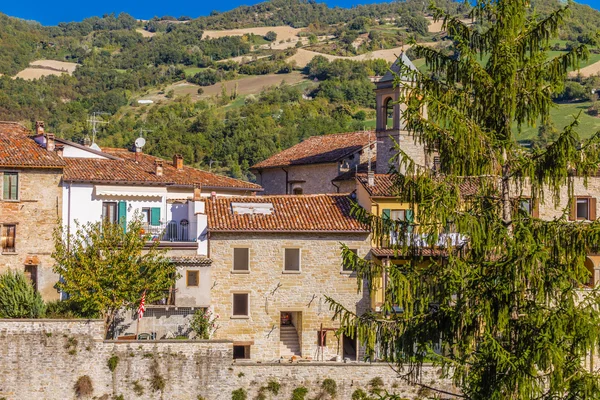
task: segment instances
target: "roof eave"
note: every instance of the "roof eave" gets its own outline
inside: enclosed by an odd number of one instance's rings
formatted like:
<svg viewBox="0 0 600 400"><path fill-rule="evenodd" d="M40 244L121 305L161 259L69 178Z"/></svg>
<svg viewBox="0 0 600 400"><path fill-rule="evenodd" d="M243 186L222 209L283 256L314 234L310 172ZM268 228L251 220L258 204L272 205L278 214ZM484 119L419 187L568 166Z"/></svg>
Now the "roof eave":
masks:
<svg viewBox="0 0 600 400"><path fill-rule="evenodd" d="M367 234L371 232L368 230L289 230L291 229L283 230L268 230L246 229L220 229L208 228L208 232L219 233L239 233L243 232L262 233L317 233L338 234L342 233L351 234Z"/></svg>

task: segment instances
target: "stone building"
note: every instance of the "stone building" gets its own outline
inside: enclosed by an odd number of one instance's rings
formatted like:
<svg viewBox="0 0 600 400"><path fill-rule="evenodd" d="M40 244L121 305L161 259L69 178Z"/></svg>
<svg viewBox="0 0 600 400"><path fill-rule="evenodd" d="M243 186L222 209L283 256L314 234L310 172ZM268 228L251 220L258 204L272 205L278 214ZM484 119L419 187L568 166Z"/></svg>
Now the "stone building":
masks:
<svg viewBox="0 0 600 400"><path fill-rule="evenodd" d="M55 205L67 231L74 234L79 225L108 221L121 224L125 230L128 223L135 218L142 218L143 230L152 237L149 245L159 242L158 247L166 251L166 255L177 265L181 278L173 282L173 287L164 293L164 297L153 304L147 304L147 311L140 323L139 332L157 338L173 337L189 333L189 319L196 309L210 307L210 269L211 261L208 257L207 219L204 199L211 195L230 196L250 196L263 189L258 185L185 166L181 155L174 155L172 162L145 154L139 147L134 150L83 146L63 139L48 140L46 136L36 136L35 140L39 143L38 149L52 148L63 157L64 177L54 185L63 203ZM129 312L124 315L117 334L135 334L136 314Z"/></svg>
<svg viewBox="0 0 600 400"><path fill-rule="evenodd" d="M250 170L257 176L257 182L263 186L265 195L298 194L340 193L351 193L355 188L354 174L357 170L367 172L369 159L374 160L376 153L374 133L366 131L309 137L304 141L273 156L253 166Z"/></svg>
<svg viewBox="0 0 600 400"><path fill-rule="evenodd" d="M60 293L53 287L59 278L52 270L54 263L51 255L54 249L52 234L61 215L62 200L61 181L65 161L55 152L52 144L46 148L42 148L33 140L32 133L20 124L0 121L0 274L9 269L25 273L45 300L57 300ZM44 135L43 124L37 123L37 134ZM49 142L53 143L53 136L48 133Z"/></svg>
<svg viewBox="0 0 600 400"><path fill-rule="evenodd" d="M211 298L215 313L220 316L214 339L230 339L234 341L234 357L267 361L294 356L317 360L329 360L338 356L356 360L360 347L353 338L337 337L332 329L339 327L339 321L332 321L333 314L324 297L329 296L355 312L362 313L369 308L368 294L363 290L359 291L355 274L345 269L341 257L341 242L356 251L359 256L366 257L371 247L369 229L350 216L352 201L347 195L330 194L326 195L279 196L258 196L254 198L212 198L207 201L208 229L210 239L209 256L213 260L212 271Z"/></svg>

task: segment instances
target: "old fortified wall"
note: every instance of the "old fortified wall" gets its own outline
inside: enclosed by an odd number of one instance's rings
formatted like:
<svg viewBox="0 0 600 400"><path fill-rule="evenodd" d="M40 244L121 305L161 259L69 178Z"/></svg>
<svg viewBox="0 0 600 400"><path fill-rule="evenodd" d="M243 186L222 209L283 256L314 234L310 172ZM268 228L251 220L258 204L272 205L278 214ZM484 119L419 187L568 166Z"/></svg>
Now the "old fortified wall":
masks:
<svg viewBox="0 0 600 400"><path fill-rule="evenodd" d="M304 399L321 398L351 399L354 392L361 388L366 392L374 385L409 398L425 397L427 389L409 385L386 364L350 363L263 364L255 362L235 363L232 359L232 343L228 341L142 341L120 342L103 340L103 322L96 320L0 320L0 399L60 399L93 398L107 400L117 399L220 400L232 400L232 391L245 391L248 399L292 399L292 392L308 391ZM452 391L451 386L441 377L437 368L428 368L423 372L422 383ZM330 395L331 381L335 382L335 396ZM326 379L330 385L324 390L323 383Z"/></svg>

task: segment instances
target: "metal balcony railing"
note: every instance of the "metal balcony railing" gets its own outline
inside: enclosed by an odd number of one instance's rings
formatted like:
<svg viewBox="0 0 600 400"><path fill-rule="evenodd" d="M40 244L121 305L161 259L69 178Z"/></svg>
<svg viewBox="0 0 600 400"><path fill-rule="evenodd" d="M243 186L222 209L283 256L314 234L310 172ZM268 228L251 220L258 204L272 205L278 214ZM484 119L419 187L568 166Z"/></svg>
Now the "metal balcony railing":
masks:
<svg viewBox="0 0 600 400"><path fill-rule="evenodd" d="M157 225L147 224L143 224L144 234L149 234L152 240L175 242L196 242L195 232L193 230L193 226L187 220L175 221L173 220L168 222L162 222Z"/></svg>

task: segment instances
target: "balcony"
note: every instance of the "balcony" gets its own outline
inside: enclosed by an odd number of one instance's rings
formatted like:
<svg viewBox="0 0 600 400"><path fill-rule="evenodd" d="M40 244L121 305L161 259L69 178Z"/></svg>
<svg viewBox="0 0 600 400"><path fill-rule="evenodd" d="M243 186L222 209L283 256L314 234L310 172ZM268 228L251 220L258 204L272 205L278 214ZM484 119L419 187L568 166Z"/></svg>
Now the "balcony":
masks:
<svg viewBox="0 0 600 400"><path fill-rule="evenodd" d="M196 227L187 220L175 221L173 220L165 223L162 222L157 225L153 225L146 223L142 227L144 234L149 234L152 241L169 242L196 242L196 237L195 235Z"/></svg>

